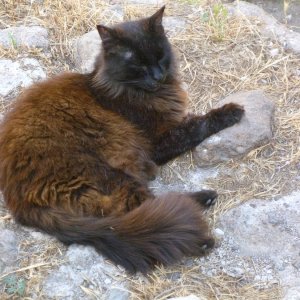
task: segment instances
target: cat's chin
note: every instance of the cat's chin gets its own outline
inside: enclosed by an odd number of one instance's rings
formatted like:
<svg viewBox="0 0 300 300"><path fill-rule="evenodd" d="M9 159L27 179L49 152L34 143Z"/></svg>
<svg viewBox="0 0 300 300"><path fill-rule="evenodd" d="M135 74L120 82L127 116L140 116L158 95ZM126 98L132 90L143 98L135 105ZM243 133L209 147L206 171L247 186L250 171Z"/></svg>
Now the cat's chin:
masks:
<svg viewBox="0 0 300 300"><path fill-rule="evenodd" d="M158 84L154 86L143 85L145 86L138 87L141 89L147 92L155 92L159 90L161 86L162 85Z"/></svg>
<svg viewBox="0 0 300 300"><path fill-rule="evenodd" d="M158 88L144 89L144 91L148 92L153 93L159 90L160 87L156 87Z"/></svg>

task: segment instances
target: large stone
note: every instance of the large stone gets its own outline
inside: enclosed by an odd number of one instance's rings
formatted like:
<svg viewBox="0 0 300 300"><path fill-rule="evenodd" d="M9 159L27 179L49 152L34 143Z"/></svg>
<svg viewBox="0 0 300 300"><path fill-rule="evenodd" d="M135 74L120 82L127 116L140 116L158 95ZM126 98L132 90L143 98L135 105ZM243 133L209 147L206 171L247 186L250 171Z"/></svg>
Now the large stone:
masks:
<svg viewBox="0 0 300 300"><path fill-rule="evenodd" d="M0 90L0 96L7 96L17 89L22 87L26 87L32 84L34 82L46 78L46 75L38 61L35 59L29 58L25 58L18 61L13 62L12 60L6 59L0 60L0 83L1 81Z"/></svg>
<svg viewBox="0 0 300 300"><path fill-rule="evenodd" d="M6 229L1 229L0 234L0 273L2 273L5 268L15 264L18 254L18 245L17 238L14 232L10 230Z"/></svg>
<svg viewBox="0 0 300 300"><path fill-rule="evenodd" d="M284 197L278 200L254 200L241 205L229 211L222 216L220 220L220 225L226 236L230 236L232 241L239 252L240 256L257 258L262 257L268 257L273 263L275 269L279 275L285 292L285 299L300 299L294 297L299 292L300 282L300 277L298 276L300 261L300 192L295 192L289 196Z"/></svg>
<svg viewBox="0 0 300 300"><path fill-rule="evenodd" d="M296 53L300 53L300 33L293 31L284 25L280 23L272 16L267 13L260 7L254 4L243 1L236 1L233 3L225 5L232 14L241 16L246 17L254 17L261 21L261 31L264 36L271 38L277 38L286 48L291 50Z"/></svg>
<svg viewBox="0 0 300 300"><path fill-rule="evenodd" d="M114 288L112 288L108 293L107 299L110 300L128 300L129 298L129 293L128 291Z"/></svg>
<svg viewBox="0 0 300 300"><path fill-rule="evenodd" d="M240 92L227 97L218 103L217 108L227 103L233 102L244 106L245 114L240 122L231 127L227 128L208 138L201 143L194 151L194 158L196 163L203 166L215 164L246 154L251 150L268 142L272 136L272 121L274 110L274 102L267 97L261 90L255 90L257 91Z"/></svg>
<svg viewBox="0 0 300 300"><path fill-rule="evenodd" d="M113 23L123 22L124 18L124 7L122 5L114 4L116 5L111 5L108 7L106 9L105 13L110 15L110 22Z"/></svg>
<svg viewBox="0 0 300 300"><path fill-rule="evenodd" d="M46 279L43 285L43 292L47 297L47 299L61 299L68 300L72 299L77 300L82 300L87 299L87 295L84 291L89 291L97 297L103 299L128 299L128 293L125 285L122 281L121 275L123 271L110 263L107 263L102 256L97 253L94 248L76 245L71 245L68 250L65 256L65 264L61 265L57 270L53 270ZM110 288L110 285L114 287L113 292ZM120 298L115 297L120 296Z"/></svg>
<svg viewBox="0 0 300 300"><path fill-rule="evenodd" d="M102 43L98 31L95 29L77 38L72 42L74 49L74 59L75 65L78 70L83 73L88 73L93 71L96 58L100 53L101 49L101 45ZM124 16L124 12L122 6L116 4L108 7L104 13L109 15L112 23L118 23L123 21Z"/></svg>
<svg viewBox="0 0 300 300"><path fill-rule="evenodd" d="M25 27L27 26L22 26L18 27L11 27L6 29L0 30L0 45L5 48L16 47L22 46L40 48L46 49L49 47L48 34L46 29L39 26Z"/></svg>
<svg viewBox="0 0 300 300"><path fill-rule="evenodd" d="M76 68L81 72L84 73L88 73L93 71L95 60L96 58L99 54L101 50L101 40L99 34L97 30L93 30L93 31L87 33L80 37L74 41L75 51L74 56Z"/></svg>
<svg viewBox="0 0 300 300"><path fill-rule="evenodd" d="M166 32L168 36L172 38L180 33L184 32L186 27L186 22L184 18L180 17L167 16L163 18L163 25Z"/></svg>

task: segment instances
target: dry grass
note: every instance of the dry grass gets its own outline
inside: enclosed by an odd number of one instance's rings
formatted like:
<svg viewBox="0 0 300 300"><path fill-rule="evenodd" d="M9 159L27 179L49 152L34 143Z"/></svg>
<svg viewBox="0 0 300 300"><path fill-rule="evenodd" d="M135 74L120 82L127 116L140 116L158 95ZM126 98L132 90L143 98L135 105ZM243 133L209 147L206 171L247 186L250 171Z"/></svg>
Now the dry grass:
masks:
<svg viewBox="0 0 300 300"><path fill-rule="evenodd" d="M203 0L168 1L167 15L185 16L189 26L185 32L170 39L178 54L183 80L187 83L191 101L191 110L198 113L206 112L221 99L235 92L243 90L262 89L273 98L276 104L276 110L274 122L274 136L270 143L254 150L243 158L220 164L218 178L209 180L206 184L219 191L222 195L213 215L215 221L218 215L241 202L256 198L270 198L287 193L297 186L296 178L299 176L300 142L299 132L300 128L300 58L291 53L286 52L279 43L266 39L260 35L259 24L254 20L228 17L227 12L215 1L209 1L210 6L205 6ZM36 49L0 49L0 58L15 58L26 56L35 57L41 60L46 67L49 75L57 73L63 70L73 69L71 41L74 37L94 29L96 23L112 23L113 17L107 14L108 1L95 0L91 1L67 0L45 0L41 6L37 1L32 4L26 0L0 0L0 28L23 25L40 25L49 29L51 48L51 55L47 55ZM133 278L131 283L133 299L166 299L172 296L192 294L202 295L203 299L280 299L280 288L263 289L222 274L216 277L207 277L199 272L198 268L178 266L173 269L159 269L149 278ZM28 267L20 273L28 279L28 291L35 290L38 294L41 281L50 269L59 262L53 259L59 257L61 249L55 241L36 249L33 255L23 257L19 268ZM161 171L166 183L184 179L186 171L194 168L192 153L188 154L185 159L177 159ZM147 14L156 8L140 7L128 5L123 1L125 20ZM177 271L182 274L180 280L175 282L168 275ZM278 56L270 57L270 48L279 48ZM29 240L29 245L21 244L23 251L33 251ZM7 103L3 100L1 104L3 110L7 109ZM2 210L1 216L5 216L6 212ZM30 267L41 263L39 267Z"/></svg>
<svg viewBox="0 0 300 300"><path fill-rule="evenodd" d="M218 276L210 277L202 274L199 270L199 266L192 267L178 266L176 268L170 269L159 269L152 275L146 279L140 277L138 280L133 281L132 298L134 300L163 300L175 297L192 295L190 294L201 296L201 299L216 299L229 300L236 299L251 300L262 299L260 300L280 299L281 292L277 285L267 289L262 287L258 284L246 284L244 280L233 278L225 274L219 274ZM179 280L175 278L179 276Z"/></svg>

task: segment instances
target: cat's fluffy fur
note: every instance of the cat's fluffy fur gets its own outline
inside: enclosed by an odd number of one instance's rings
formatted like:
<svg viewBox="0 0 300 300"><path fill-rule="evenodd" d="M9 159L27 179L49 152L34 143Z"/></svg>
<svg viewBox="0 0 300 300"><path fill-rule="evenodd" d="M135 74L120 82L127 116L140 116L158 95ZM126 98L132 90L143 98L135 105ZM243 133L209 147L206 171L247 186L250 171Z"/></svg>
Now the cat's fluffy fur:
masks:
<svg viewBox="0 0 300 300"><path fill-rule="evenodd" d="M187 96L180 86L170 45L166 37L161 23L164 7L149 18L120 24L112 28L99 25L98 30L103 42L103 50L95 65L95 70L90 74L67 73L33 85L21 94L1 125L0 138L0 185L7 205L17 221L22 224L39 228L53 235L66 244L76 243L92 245L101 253L132 272L139 271L146 273L157 263L168 264L176 262L184 255L200 255L205 248L210 248L215 244L201 211L215 201L216 193L212 191L202 191L194 193L170 193L156 198L148 188L147 182L155 176L157 167L196 146L205 138L239 121L244 110L236 104L228 104L203 116L186 115Z"/></svg>

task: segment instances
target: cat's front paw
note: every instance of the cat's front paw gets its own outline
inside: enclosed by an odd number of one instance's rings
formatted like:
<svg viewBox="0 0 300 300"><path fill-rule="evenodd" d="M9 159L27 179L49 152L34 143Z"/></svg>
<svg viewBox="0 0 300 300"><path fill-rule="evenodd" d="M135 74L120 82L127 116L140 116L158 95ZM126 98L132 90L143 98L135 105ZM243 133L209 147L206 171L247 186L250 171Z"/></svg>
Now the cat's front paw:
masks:
<svg viewBox="0 0 300 300"><path fill-rule="evenodd" d="M243 107L235 103L228 103L230 104L226 104L219 108L212 111L214 123L214 125L217 131L224 129L228 127L232 126L240 121L245 112Z"/></svg>

